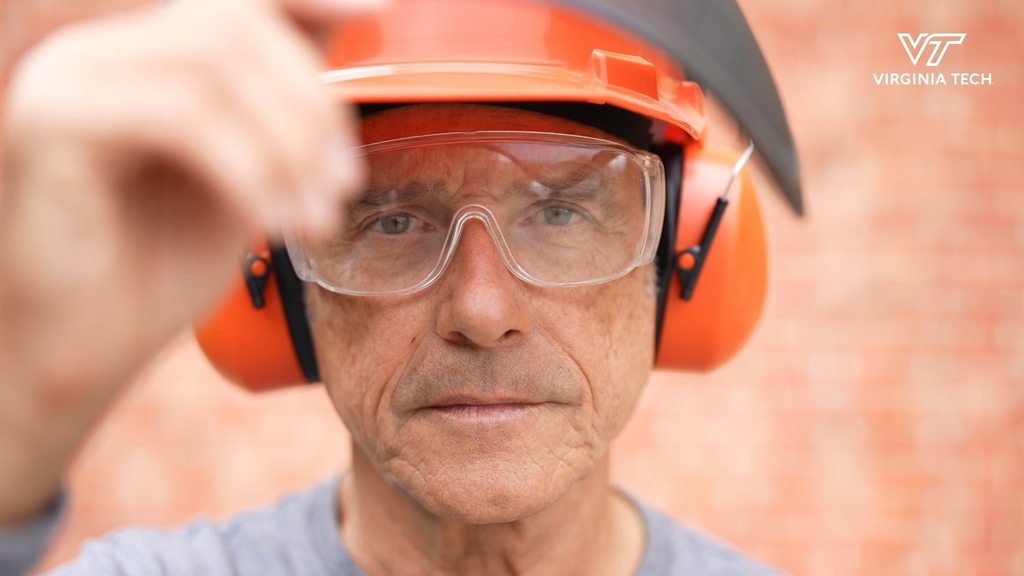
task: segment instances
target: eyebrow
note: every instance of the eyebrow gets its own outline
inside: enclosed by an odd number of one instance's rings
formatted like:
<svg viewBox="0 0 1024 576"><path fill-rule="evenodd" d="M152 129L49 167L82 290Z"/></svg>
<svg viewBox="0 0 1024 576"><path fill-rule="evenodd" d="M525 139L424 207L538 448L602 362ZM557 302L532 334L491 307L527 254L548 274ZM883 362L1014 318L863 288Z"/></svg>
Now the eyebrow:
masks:
<svg viewBox="0 0 1024 576"><path fill-rule="evenodd" d="M352 210L363 208L377 208L415 198L426 197L440 198L449 192L441 182L426 182L418 180L403 183L400 187L390 186L370 186L352 206Z"/></svg>
<svg viewBox="0 0 1024 576"><path fill-rule="evenodd" d="M588 201L606 192L609 185L608 179L593 163L576 163L568 170L560 170L561 174L552 175L542 171L524 170L526 178L516 182L501 190L481 190L498 201L503 198L538 197L536 185L542 186L548 197L581 202ZM446 202L458 194L442 181L409 180L397 186L388 184L376 186L372 185L350 206L352 211L371 210L416 199L429 198ZM532 172L542 172L536 175Z"/></svg>
<svg viewBox="0 0 1024 576"><path fill-rule="evenodd" d="M537 196L535 184L540 185L546 192L548 197L571 201L584 202L602 194L606 190L607 184L604 178L596 177L592 178L571 178L552 180L537 179L527 182L516 182L508 191L515 197L533 197Z"/></svg>

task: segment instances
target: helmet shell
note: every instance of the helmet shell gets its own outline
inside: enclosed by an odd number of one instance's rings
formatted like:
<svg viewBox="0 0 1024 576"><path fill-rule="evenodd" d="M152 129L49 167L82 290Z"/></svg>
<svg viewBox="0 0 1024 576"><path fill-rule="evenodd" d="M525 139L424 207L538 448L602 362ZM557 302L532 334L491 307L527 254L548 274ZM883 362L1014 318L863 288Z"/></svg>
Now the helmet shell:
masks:
<svg viewBox="0 0 1024 576"><path fill-rule="evenodd" d="M682 142L702 139L707 123L702 92L696 84L685 79L682 69L657 49L636 38L574 10L550 4L517 0L402 0L377 13L350 20L334 30L325 54L329 68L321 77L342 99L358 103L527 101L572 101L613 105L668 124L667 139Z"/></svg>

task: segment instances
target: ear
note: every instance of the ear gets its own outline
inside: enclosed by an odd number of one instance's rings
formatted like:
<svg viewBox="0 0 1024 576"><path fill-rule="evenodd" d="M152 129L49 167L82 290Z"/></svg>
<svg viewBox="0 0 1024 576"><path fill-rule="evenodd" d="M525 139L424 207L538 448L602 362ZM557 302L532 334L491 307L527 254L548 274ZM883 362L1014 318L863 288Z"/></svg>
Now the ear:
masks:
<svg viewBox="0 0 1024 576"><path fill-rule="evenodd" d="M295 275L285 250L272 250L263 243L248 253L243 262L242 272L210 315L195 325L194 330L201 348L220 373L237 384L252 391L263 391L317 380L316 365L307 323L301 282Z"/></svg>
<svg viewBox="0 0 1024 576"><path fill-rule="evenodd" d="M669 274L661 317L655 368L667 370L710 371L733 356L748 340L760 316L765 301L767 280L765 236L752 178L746 170L741 171L728 194L726 203L721 199L740 155L728 150L688 146L684 153L681 193L676 223L675 238L670 260L661 265L662 274ZM684 296L688 288L692 290L687 300Z"/></svg>

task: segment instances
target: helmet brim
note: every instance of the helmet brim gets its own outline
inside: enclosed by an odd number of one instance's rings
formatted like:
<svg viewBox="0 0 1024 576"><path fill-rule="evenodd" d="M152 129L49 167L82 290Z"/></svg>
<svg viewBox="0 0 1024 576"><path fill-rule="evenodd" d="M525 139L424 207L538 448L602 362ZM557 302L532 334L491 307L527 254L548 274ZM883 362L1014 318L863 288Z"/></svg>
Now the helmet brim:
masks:
<svg viewBox="0 0 1024 576"><path fill-rule="evenodd" d="M669 103L629 90L623 90L591 75L553 67L523 64L483 62L422 65L403 70L401 66L380 65L329 71L321 75L321 79L339 98L353 103L458 102L579 102L611 105L679 127L692 140L702 140L706 126L702 97L698 88L693 84L694 93L679 97L675 102Z"/></svg>

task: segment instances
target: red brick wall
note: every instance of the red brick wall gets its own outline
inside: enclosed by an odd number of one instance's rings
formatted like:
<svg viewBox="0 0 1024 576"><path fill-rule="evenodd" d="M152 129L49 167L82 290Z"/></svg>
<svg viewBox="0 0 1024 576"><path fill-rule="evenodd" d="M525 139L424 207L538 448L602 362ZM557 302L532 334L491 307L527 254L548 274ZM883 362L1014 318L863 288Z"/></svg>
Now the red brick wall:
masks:
<svg viewBox="0 0 1024 576"><path fill-rule="evenodd" d="M802 157L809 216L797 221L770 193L764 196L771 247L770 295L766 313L751 343L731 364L711 375L656 375L616 450L615 473L622 484L646 499L796 575L1024 575L1024 87L1024 5L1013 0L868 1L740 0L776 75ZM81 539L126 522L174 524L204 510L219 518L237 508L269 500L283 489L302 486L338 468L347 458L346 436L317 388L252 397L219 382L185 338L156 362L113 410L70 473L73 505L67 527L47 563L72 556ZM991 72L993 86L878 86L872 73L915 71L897 38L898 32L967 32L964 44L951 47L937 72Z"/></svg>

